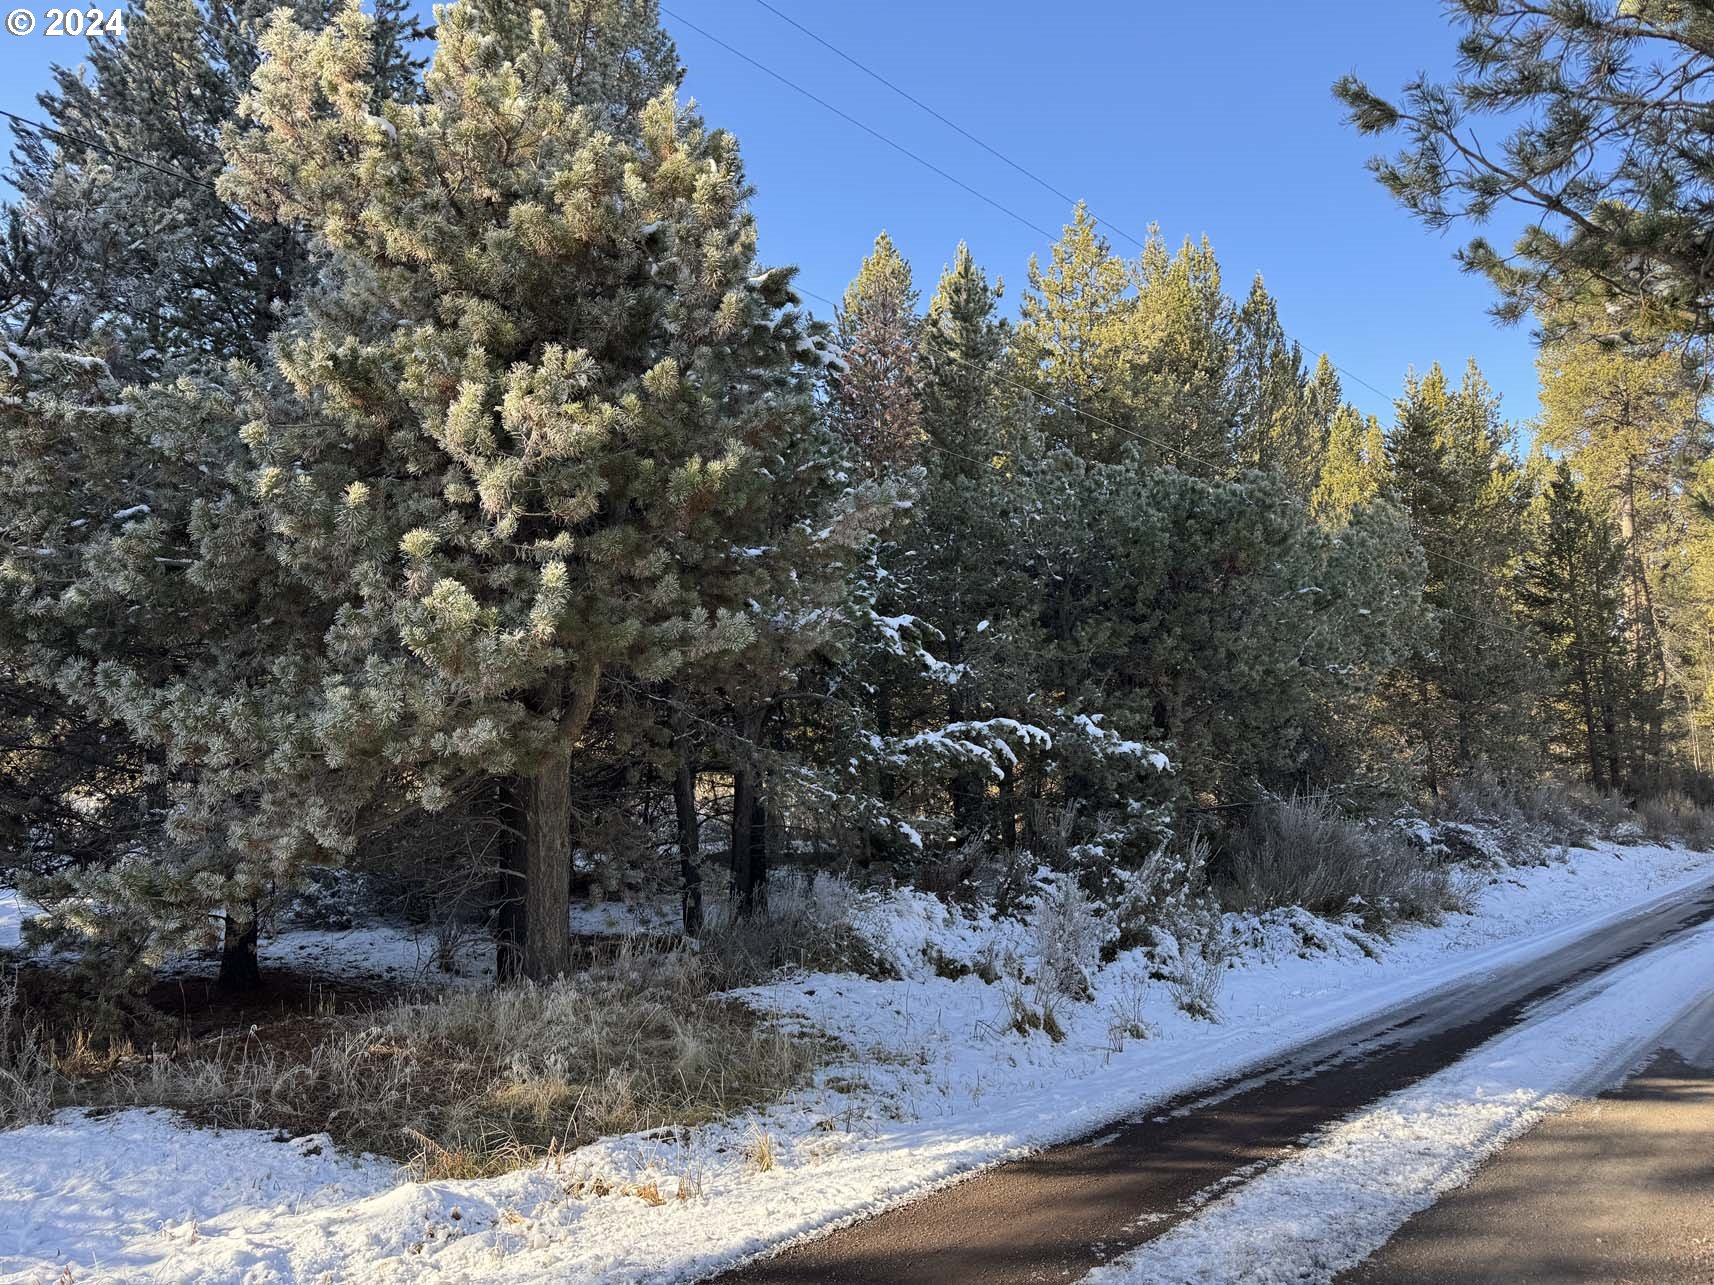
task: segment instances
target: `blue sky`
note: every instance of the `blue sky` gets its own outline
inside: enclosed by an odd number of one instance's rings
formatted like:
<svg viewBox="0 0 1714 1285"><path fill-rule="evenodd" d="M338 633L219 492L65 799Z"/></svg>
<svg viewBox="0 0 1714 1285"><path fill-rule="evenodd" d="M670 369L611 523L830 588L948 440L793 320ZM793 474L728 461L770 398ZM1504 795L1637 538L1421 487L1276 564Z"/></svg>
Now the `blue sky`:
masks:
<svg viewBox="0 0 1714 1285"><path fill-rule="evenodd" d="M1438 360L1455 371L1474 355L1516 419L1536 413L1533 349L1527 329L1497 327L1488 316L1489 287L1459 271L1450 256L1466 233L1432 234L1398 209L1362 167L1372 145L1346 127L1328 86L1353 68L1386 93L1420 71L1447 74L1454 40L1437 0L1316 0L1311 5L1252 0L1196 5L1098 0L1052 6L1037 0L874 0L837 4L768 0L804 26L886 76L1065 194L1085 199L1100 218L1138 237L1155 221L1170 241L1207 233L1235 293L1259 270L1280 302L1285 325L1312 355L1322 350L1381 394L1347 378L1346 394L1362 408L1386 416L1406 368ZM686 25L693 23L900 143L1026 220L1054 233L1070 214L1066 203L831 53L753 0L668 0L668 23L689 70L685 86L710 120L739 134L754 185L765 258L800 264L806 289L836 298L883 227L912 261L925 294L960 238L1007 284L1007 305L1016 307L1031 253L1045 253L1048 238L788 88ZM75 62L83 41L38 35L0 38L0 107L32 116L51 61Z"/></svg>

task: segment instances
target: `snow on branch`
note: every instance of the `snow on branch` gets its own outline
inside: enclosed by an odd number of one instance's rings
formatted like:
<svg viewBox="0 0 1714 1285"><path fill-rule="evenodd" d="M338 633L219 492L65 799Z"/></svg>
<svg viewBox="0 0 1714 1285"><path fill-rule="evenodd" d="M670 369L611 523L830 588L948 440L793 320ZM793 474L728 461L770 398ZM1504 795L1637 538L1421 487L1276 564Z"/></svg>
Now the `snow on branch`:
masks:
<svg viewBox="0 0 1714 1285"><path fill-rule="evenodd" d="M1044 729L1009 718L994 718L980 721L962 721L902 738L895 738L885 743L884 754L894 764L900 766L925 758L942 763L981 765L997 778L1005 778L1007 766L1018 763L1017 752L1007 738L1045 750L1052 749L1052 738Z"/></svg>
<svg viewBox="0 0 1714 1285"><path fill-rule="evenodd" d="M1119 755L1138 758L1147 761L1157 772L1171 771L1171 762L1165 754L1141 742L1125 739L1116 733L1100 726L1104 715L1077 714L1073 719L1074 724L1088 739L1095 752L1102 757Z"/></svg>
<svg viewBox="0 0 1714 1285"><path fill-rule="evenodd" d="M949 685L956 684L969 671L965 664L951 664L936 657L919 642L914 635L926 635L933 640L944 640L944 634L934 626L914 615L883 616L870 609L870 622L880 635L887 650L892 654L917 663L929 678Z"/></svg>

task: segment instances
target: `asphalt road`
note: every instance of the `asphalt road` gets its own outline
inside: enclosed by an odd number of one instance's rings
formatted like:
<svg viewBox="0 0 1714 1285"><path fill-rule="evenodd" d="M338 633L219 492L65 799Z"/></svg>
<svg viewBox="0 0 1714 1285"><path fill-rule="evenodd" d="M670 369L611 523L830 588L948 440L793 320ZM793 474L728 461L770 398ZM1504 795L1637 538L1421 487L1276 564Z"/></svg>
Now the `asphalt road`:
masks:
<svg viewBox="0 0 1714 1285"><path fill-rule="evenodd" d="M1472 1049L1520 1021L1535 1004L1714 917L1714 889L1703 887L1573 943L1537 961L1474 977L1311 1044L1225 1084L1149 1110L1079 1142L1054 1147L714 1278L728 1282L996 1285L1076 1279L1101 1262L1145 1242L1195 1212L1206 1199L1284 1157L1303 1136L1460 1059ZM1398 1279L1452 1281L1466 1279L1423 1268L1429 1274Z"/></svg>
<svg viewBox="0 0 1714 1285"><path fill-rule="evenodd" d="M1615 1285L1706 1285L1714 1280L1714 1001L1714 995L1679 1020L1640 1074L1608 1094L1547 1120L1494 1156L1469 1183L1415 1217L1374 1257L1339 1279L1341 1285L1484 1285L1592 1282Z"/></svg>

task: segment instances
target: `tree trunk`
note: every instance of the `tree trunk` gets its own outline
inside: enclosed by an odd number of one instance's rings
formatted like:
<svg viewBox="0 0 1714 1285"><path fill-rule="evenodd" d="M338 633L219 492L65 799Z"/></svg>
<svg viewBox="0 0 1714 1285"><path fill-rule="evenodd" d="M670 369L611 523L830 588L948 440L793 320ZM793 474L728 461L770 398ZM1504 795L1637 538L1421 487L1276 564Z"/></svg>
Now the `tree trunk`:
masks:
<svg viewBox="0 0 1714 1285"><path fill-rule="evenodd" d="M1434 732L1432 727L1428 688L1426 682L1419 679L1419 701L1422 712L1420 730L1426 754L1426 786L1431 796L1438 797L1440 793L1440 784Z"/></svg>
<svg viewBox="0 0 1714 1285"><path fill-rule="evenodd" d="M570 755L563 752L550 757L535 774L520 782L524 802L525 840L522 971L524 976L538 982L552 981L568 972L571 958L569 929L571 800Z"/></svg>
<svg viewBox="0 0 1714 1285"><path fill-rule="evenodd" d="M683 930L688 937L700 936L704 921L702 879L700 867L700 828L696 799L696 767L691 746L681 735L678 742L674 789L674 798L681 871Z"/></svg>
<svg viewBox="0 0 1714 1285"><path fill-rule="evenodd" d="M739 914L748 915L757 907L759 890L765 875L765 861L756 850L758 838L756 820L759 804L759 773L754 767L744 766L735 773L731 824L730 865L733 889Z"/></svg>
<svg viewBox="0 0 1714 1285"><path fill-rule="evenodd" d="M260 989L261 983L258 956L258 927L255 904L251 903L243 917L236 916L229 909L224 924L221 958L216 987L230 993L247 993Z"/></svg>
<svg viewBox="0 0 1714 1285"><path fill-rule="evenodd" d="M1597 790L1605 789L1597 732L1595 709L1587 662L1580 655L1577 671L1582 713L1585 732L1587 757L1591 772L1591 780Z"/></svg>
<svg viewBox="0 0 1714 1285"><path fill-rule="evenodd" d="M765 850L765 829L757 824L761 809L762 768L757 764L766 711L758 710L746 714L739 728L740 745L738 751L740 762L734 773L734 791L731 824L730 865L733 891L740 915L747 915L765 904L766 855Z"/></svg>
<svg viewBox="0 0 1714 1285"><path fill-rule="evenodd" d="M500 783L496 805L496 817L502 828L500 843L500 867L496 876L495 913L496 975L500 982L515 982L523 977L523 954L526 935L525 916L527 846L524 839L527 812L521 780L515 778Z"/></svg>

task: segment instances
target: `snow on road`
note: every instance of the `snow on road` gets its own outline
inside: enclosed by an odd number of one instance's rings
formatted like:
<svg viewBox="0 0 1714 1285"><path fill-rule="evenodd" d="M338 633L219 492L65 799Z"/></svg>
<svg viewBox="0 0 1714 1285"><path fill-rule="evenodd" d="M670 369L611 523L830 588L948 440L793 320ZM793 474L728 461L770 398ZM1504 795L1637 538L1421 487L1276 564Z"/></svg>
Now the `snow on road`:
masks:
<svg viewBox="0 0 1714 1285"><path fill-rule="evenodd" d="M1093 1002L1063 1006L1064 1043L1006 1030L1004 986L938 975L922 947L965 961L985 950L1031 949L1028 926L970 918L919 893L860 901L857 918L907 965L904 980L878 981L842 974L799 975L745 993L750 1002L792 1024L832 1032L858 1052L786 1102L697 1130L607 1139L543 1167L488 1180L372 1185L372 1170L346 1195L299 1205L225 1186L220 1146L276 1147L263 1135L184 1134L174 1167L184 1183L158 1190L155 1169L122 1151L103 1160L100 1137L115 1124L62 1114L48 1133L0 1134L0 1206L22 1200L33 1212L28 1237L0 1237L0 1279L51 1278L69 1263L83 1273L99 1260L102 1280L143 1281L458 1281L489 1276L502 1255L508 1281L680 1282L801 1236L813 1235L1054 1141L1065 1140L1453 981L1539 956L1714 875L1714 856L1643 846L1574 852L1571 863L1501 871L1480 893L1477 912L1379 944L1298 912L1232 922L1245 941L1239 966L1226 974L1216 1024L1184 1017L1135 951L1098 972ZM207 1175L197 1237L163 1235L183 1220L184 1185ZM60 1139L59 1167L18 1159L14 1138ZM589 1195L591 1177L619 1193L648 1178L670 1199L658 1206L630 1194ZM758 1133L769 1135L776 1163L764 1173L745 1157ZM1114 1028L1140 1016L1152 1030L1148 1039L1115 1039ZM62 1203L52 1194L71 1185L85 1197Z"/></svg>
<svg viewBox="0 0 1714 1285"><path fill-rule="evenodd" d="M1212 1204L1192 1219L1084 1278L1095 1285L1275 1285L1325 1282L1374 1253L1414 1214L1469 1178L1481 1161L1552 1113L1620 1080L1679 1014L1705 998L1714 969L1714 925L1647 953L1561 996L1523 1026L1488 1043L1456 1064L1333 1125L1301 1152Z"/></svg>

